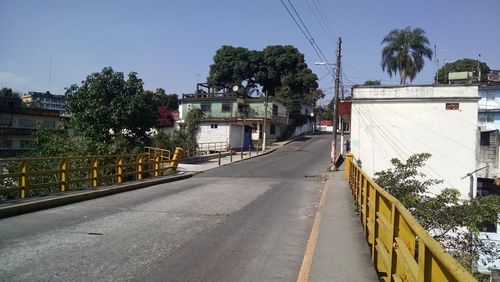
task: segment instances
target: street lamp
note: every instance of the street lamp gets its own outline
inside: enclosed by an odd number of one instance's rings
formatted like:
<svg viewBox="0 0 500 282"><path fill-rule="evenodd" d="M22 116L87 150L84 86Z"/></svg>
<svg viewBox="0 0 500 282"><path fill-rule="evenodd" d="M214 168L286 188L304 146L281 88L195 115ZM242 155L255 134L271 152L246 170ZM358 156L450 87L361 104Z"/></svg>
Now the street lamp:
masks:
<svg viewBox="0 0 500 282"><path fill-rule="evenodd" d="M334 77L336 84L335 86L334 101L333 126L333 137L331 153L332 162L334 163L334 168L337 168L335 164L336 160L337 137L336 135L337 131L338 121L338 90L339 85L338 76ZM338 66L336 64L323 61L322 61L314 63L317 65L334 65ZM338 72L338 67L337 70Z"/></svg>

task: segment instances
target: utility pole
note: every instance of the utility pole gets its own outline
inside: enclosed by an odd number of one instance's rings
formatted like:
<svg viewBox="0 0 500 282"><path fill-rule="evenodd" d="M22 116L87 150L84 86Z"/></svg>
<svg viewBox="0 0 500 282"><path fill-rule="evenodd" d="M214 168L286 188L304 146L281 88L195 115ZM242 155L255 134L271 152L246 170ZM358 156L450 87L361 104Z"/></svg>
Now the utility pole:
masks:
<svg viewBox="0 0 500 282"><path fill-rule="evenodd" d="M337 158L337 139L338 117L338 103L340 88L340 76L341 54L341 48L342 40L339 36L338 43L336 63L335 84L334 102L333 125L333 134L332 151L331 158L332 156L333 168L335 170L339 170L335 163Z"/></svg>

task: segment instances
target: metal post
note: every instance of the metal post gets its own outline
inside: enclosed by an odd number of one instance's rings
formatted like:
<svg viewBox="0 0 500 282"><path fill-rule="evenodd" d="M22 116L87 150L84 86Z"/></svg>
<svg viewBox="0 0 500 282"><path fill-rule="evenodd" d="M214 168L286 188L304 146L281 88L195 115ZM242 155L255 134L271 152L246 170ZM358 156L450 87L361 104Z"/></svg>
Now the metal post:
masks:
<svg viewBox="0 0 500 282"><path fill-rule="evenodd" d="M243 147L240 147L240 154L242 160L243 158Z"/></svg>
<svg viewBox="0 0 500 282"><path fill-rule="evenodd" d="M260 154L259 153L259 142L257 142L257 143L256 147L257 145L256 150L256 155Z"/></svg>
<svg viewBox="0 0 500 282"><path fill-rule="evenodd" d="M234 161L233 160L233 151L231 147L229 148L230 150L230 162Z"/></svg>
<svg viewBox="0 0 500 282"><path fill-rule="evenodd" d="M250 148L248 148L249 150L249 157L251 157L251 146L250 143L248 147Z"/></svg>
<svg viewBox="0 0 500 282"><path fill-rule="evenodd" d="M263 140L262 151L264 152L266 148L266 140L267 122L267 112L268 102L268 98L267 89L265 92L266 99L264 104L265 108L264 116L263 131Z"/></svg>
<svg viewBox="0 0 500 282"><path fill-rule="evenodd" d="M218 154L218 164L220 167L221 163L221 152L219 149Z"/></svg>

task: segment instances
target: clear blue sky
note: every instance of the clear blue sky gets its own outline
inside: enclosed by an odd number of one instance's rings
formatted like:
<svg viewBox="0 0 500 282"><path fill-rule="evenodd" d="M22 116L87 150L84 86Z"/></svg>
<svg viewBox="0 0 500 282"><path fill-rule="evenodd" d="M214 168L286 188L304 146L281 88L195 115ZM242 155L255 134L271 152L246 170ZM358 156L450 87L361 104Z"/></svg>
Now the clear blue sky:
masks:
<svg viewBox="0 0 500 282"><path fill-rule="evenodd" d="M224 44L260 49L272 44L292 44L305 54L307 63L320 78L326 73L323 67L314 65L318 59L312 48L294 24L279 0L227 0L111 1L26 0L22 1L4 0L0 2L0 87L10 87L19 91L47 91L63 95L65 87L82 81L89 74L100 70L106 66L111 66L117 71L136 71L144 81L147 89L165 88L169 93L190 93L194 88L198 78L201 83L206 77L215 51ZM494 69L500 69L500 0L422 0L418 1L398 0L338 0L334 1L318 0L332 25L334 34L343 38L344 83L361 82L367 79L380 79L385 83L397 83L398 79L392 79L380 69L380 41L391 29L409 26L424 28L432 45L438 44L438 56L441 62L467 57L476 58L481 54L481 59ZM334 61L336 47L318 23L307 3L314 9L313 0L292 0L295 6L329 60ZM427 61L424 70L413 83L431 83L436 66L434 62ZM320 81L322 89L330 88L332 81L331 76ZM52 61L51 82L49 84L49 61Z"/></svg>

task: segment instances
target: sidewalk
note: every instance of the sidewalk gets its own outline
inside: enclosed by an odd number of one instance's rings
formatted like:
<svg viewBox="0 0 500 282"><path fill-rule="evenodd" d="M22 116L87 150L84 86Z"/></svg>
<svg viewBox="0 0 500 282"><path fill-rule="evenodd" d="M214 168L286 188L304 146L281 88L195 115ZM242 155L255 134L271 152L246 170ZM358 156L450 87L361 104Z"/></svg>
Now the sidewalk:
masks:
<svg viewBox="0 0 500 282"><path fill-rule="evenodd" d="M203 172L214 168L219 167L219 161L218 156L214 158L200 163L192 164L186 164L180 163L178 166L178 172ZM285 145L293 141L294 140L286 140L288 141L276 142L269 146L266 146L266 149L263 153L261 149L258 153L255 151L251 151L251 156L248 151L243 151L243 160L263 155L268 154ZM240 161L242 160L240 152L236 152L232 155L232 163L231 161L231 156L221 157L221 166Z"/></svg>
<svg viewBox="0 0 500 282"><path fill-rule="evenodd" d="M379 281L374 267L371 262L371 254L367 243L363 235L363 231L359 217L355 211L348 183L344 178L344 170L332 172L331 177L326 183L328 189L324 205L320 208L321 218L319 232L312 261L311 269L309 275L309 281Z"/></svg>

